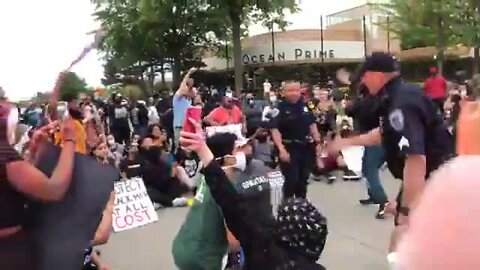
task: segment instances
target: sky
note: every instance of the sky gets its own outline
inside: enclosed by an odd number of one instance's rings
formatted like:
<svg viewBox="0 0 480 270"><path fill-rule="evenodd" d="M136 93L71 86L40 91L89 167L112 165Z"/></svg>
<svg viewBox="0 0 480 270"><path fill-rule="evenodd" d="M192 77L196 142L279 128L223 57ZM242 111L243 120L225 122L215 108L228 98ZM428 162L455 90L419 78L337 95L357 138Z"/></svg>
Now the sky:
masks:
<svg viewBox="0 0 480 270"><path fill-rule="evenodd" d="M46 92L51 90L59 73L66 68L82 52L83 48L93 40L93 36L86 34L91 31L99 28L99 23L95 21L92 15L95 6L89 0L1 0L0 8L0 85L6 92L7 96L12 100L26 99L34 96L36 92ZM302 11L286 17L292 24L286 29L320 28L319 15L332 13L362 4L366 0L341 0L337 1L325 0L300 0L300 7ZM101 86L101 79L103 75L103 63L98 52L94 51L73 69L73 70L91 86ZM251 35L262 33L268 31L257 26L253 26L249 29Z"/></svg>

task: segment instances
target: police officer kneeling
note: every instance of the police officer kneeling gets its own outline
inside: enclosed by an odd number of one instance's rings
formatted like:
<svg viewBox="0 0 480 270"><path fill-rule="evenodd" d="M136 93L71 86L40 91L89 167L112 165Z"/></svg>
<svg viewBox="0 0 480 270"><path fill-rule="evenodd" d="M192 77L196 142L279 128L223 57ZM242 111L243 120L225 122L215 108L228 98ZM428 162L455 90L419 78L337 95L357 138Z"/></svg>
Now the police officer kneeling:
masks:
<svg viewBox="0 0 480 270"><path fill-rule="evenodd" d="M435 170L451 156L453 140L444 123L442 115L438 114L437 107L432 100L425 96L421 88L416 85L405 84L401 80L397 62L392 56L380 52L376 52L366 59L360 70L361 81L368 89L369 94L376 96L380 99L381 107L380 112L380 127L362 135L345 139L337 138L331 146L330 150L334 152L348 146L361 145L367 146L381 144L383 145L389 170L395 178L403 180L403 184L397 199L397 214L394 225L407 225L409 212L414 206L415 202L424 189L425 181L431 172Z"/></svg>
<svg viewBox="0 0 480 270"><path fill-rule="evenodd" d="M305 103L301 98L300 84L295 82L286 82L283 91L284 99L278 104L278 113L271 121L271 128L272 138L279 152L280 168L285 178L285 182L283 188L283 196L285 200L290 197L305 198L307 191L307 182L313 162L310 139L310 134L319 148L321 140L313 114L309 111ZM321 149L317 149L317 154L320 150Z"/></svg>

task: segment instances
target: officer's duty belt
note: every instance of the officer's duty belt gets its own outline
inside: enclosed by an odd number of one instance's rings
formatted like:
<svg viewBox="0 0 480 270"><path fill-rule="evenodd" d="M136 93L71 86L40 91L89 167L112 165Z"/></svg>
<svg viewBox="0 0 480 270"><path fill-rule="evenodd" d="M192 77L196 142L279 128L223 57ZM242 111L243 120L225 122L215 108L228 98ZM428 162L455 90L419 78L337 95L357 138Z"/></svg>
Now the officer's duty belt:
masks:
<svg viewBox="0 0 480 270"><path fill-rule="evenodd" d="M306 140L296 140L298 139L293 140L283 139L282 142L284 144L299 144L304 145L308 144L308 141Z"/></svg>

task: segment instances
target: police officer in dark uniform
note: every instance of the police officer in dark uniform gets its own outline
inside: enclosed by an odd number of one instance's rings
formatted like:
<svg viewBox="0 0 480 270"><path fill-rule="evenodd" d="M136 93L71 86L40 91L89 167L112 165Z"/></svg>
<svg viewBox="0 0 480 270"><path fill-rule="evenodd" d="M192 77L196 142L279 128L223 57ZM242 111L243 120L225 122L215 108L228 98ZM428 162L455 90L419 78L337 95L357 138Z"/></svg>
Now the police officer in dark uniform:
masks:
<svg viewBox="0 0 480 270"><path fill-rule="evenodd" d="M318 148L320 147L321 139L315 123L315 119L305 103L301 98L300 84L296 82L288 82L284 84L283 93L284 99L278 104L278 114L271 120L271 128L272 138L278 150L280 162L280 168L285 178L285 182L283 188L283 195L284 199L291 197L305 198L307 191L307 182L311 169L313 156L311 150L311 137ZM316 149L318 153L321 149Z"/></svg>
<svg viewBox="0 0 480 270"><path fill-rule="evenodd" d="M435 170L447 160L452 154L453 140L432 100L425 95L419 86L406 84L401 80L397 62L393 57L385 53L376 52L367 58L360 70L359 75L363 84L367 87L370 94L379 97L381 105L380 114L380 127L362 135L346 139L337 138L331 146L331 151L337 151L345 147L355 145L371 145L382 144L385 150L385 157L390 171L395 178L403 180L403 184L397 200L397 215L395 221L396 225L408 225L408 215L416 200L423 191L425 183L431 172Z"/></svg>

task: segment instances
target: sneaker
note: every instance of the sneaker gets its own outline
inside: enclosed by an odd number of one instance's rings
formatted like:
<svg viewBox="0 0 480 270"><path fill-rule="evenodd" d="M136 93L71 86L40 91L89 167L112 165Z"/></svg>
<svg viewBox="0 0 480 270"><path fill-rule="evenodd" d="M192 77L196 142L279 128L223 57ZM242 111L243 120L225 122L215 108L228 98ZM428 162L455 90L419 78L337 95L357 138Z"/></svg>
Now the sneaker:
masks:
<svg viewBox="0 0 480 270"><path fill-rule="evenodd" d="M321 179L325 178L320 174L311 173L310 175L310 179L312 179L314 181L319 182L323 180Z"/></svg>
<svg viewBox="0 0 480 270"><path fill-rule="evenodd" d="M361 179L361 177L351 170L347 169L348 170L345 170L343 177L344 181L357 181Z"/></svg>
<svg viewBox="0 0 480 270"><path fill-rule="evenodd" d="M385 204L380 204L379 208L376 214L376 218L379 219L385 219Z"/></svg>
<svg viewBox="0 0 480 270"><path fill-rule="evenodd" d="M359 200L359 203L362 205L372 205L377 204L370 198L366 199Z"/></svg>
<svg viewBox="0 0 480 270"><path fill-rule="evenodd" d="M328 181L328 184L333 184L333 183L337 178L335 174L333 173L328 173L327 177Z"/></svg>
<svg viewBox="0 0 480 270"><path fill-rule="evenodd" d="M172 205L175 207L182 207L187 206L188 203L188 199L187 198L179 197L181 198L177 198L172 201Z"/></svg>
<svg viewBox="0 0 480 270"><path fill-rule="evenodd" d="M154 202L153 203L154 210L157 210L161 208L162 206L160 203Z"/></svg>

